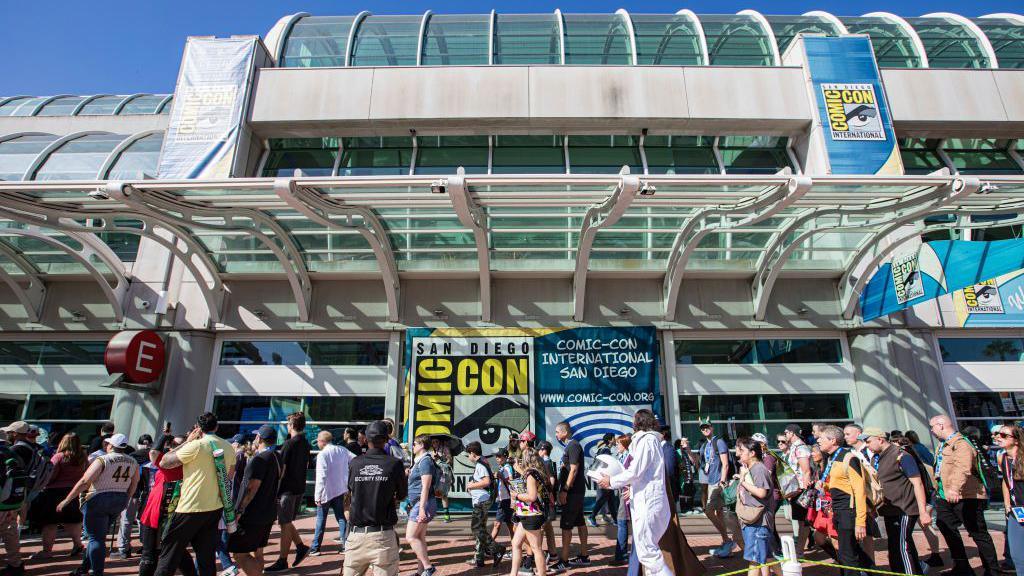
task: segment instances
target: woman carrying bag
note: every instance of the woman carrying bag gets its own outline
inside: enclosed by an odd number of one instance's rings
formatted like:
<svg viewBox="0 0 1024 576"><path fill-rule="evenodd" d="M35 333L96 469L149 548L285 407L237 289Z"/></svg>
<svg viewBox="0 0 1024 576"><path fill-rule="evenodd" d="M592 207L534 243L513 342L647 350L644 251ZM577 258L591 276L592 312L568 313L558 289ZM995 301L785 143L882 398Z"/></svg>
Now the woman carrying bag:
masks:
<svg viewBox="0 0 1024 576"><path fill-rule="evenodd" d="M741 466L736 505L736 511L741 527L745 544L743 553L744 559L750 562L748 576L768 576L770 569L763 565L775 554L771 524L768 516L774 510L773 495L774 484L771 471L762 461L763 453L761 444L749 438L740 438L736 444L736 453Z"/></svg>
<svg viewBox="0 0 1024 576"><path fill-rule="evenodd" d="M534 449L526 447L523 451L517 465L522 477L511 482L510 489L513 510L518 520L511 544L512 558L510 576L517 576L522 560L522 548L525 539L528 543L534 558L534 566L537 576L545 576L546 563L543 547L544 536L543 531L546 518L548 477L547 467Z"/></svg>

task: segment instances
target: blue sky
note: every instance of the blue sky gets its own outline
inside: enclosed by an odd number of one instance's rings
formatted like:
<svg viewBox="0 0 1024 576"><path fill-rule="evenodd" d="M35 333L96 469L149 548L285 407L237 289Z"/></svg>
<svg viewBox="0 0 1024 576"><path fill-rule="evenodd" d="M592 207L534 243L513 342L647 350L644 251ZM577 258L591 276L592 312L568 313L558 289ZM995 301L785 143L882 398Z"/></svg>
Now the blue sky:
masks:
<svg viewBox="0 0 1024 576"><path fill-rule="evenodd" d="M8 55L0 61L0 95L28 94L32 95L153 92L172 92L186 36L195 35L265 34L281 16L302 11L317 15L352 14L364 9L377 13L420 13L427 9L445 13L480 13L493 9L507 13L544 12L559 8L566 12L612 12L621 6L633 12L665 13L688 7L698 13L732 13L749 7L770 14L792 14L818 9L841 15L857 15L872 11L887 11L910 17L936 11L948 11L970 16L999 12L1024 12L1021 0L931 0L864 0L854 3L841 3L824 0L693 0L685 3L656 0L619 1L601 0L549 2L530 0L496 0L489 3L465 0L346 1L194 0L157 1L147 0L45 0L8 4L4 21L4 45Z"/></svg>

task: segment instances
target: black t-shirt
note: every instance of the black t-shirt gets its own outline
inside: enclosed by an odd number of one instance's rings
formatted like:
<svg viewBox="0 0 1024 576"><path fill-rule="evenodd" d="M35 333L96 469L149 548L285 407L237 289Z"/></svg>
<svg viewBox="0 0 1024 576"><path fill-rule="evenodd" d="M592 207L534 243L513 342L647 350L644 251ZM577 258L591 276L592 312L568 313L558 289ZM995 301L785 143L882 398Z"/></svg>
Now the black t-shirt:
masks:
<svg viewBox="0 0 1024 576"><path fill-rule="evenodd" d="M246 464L240 487L235 497L236 506L240 504L252 480L260 480L261 484L252 500L241 514L240 522L250 525L263 525L273 523L277 517L277 488L281 464L279 454L274 450L264 450L249 458Z"/></svg>
<svg viewBox="0 0 1024 576"><path fill-rule="evenodd" d="M306 489L307 470L309 466L311 446L303 434L290 438L281 445L281 454L285 467L284 477L281 482L280 494L303 495Z"/></svg>
<svg viewBox="0 0 1024 576"><path fill-rule="evenodd" d="M352 441L354 442L349 442L345 444L345 448L349 451L355 456L363 454L363 450L361 446L358 442Z"/></svg>
<svg viewBox="0 0 1024 576"><path fill-rule="evenodd" d="M571 465L576 464L578 467L573 483L572 487L567 487L567 491L571 494L583 494L586 490L584 459L583 449L578 441L572 439L566 444L561 463L562 466L559 477L559 484L562 488L567 486L568 479Z"/></svg>
<svg viewBox="0 0 1024 576"><path fill-rule="evenodd" d="M104 447L104 441L112 436L112 434L104 434L94 437L91 441L89 447L89 452L90 454Z"/></svg>
<svg viewBox="0 0 1024 576"><path fill-rule="evenodd" d="M348 486L351 497L350 524L357 527L374 526L393 527L397 522L396 502L403 500L407 497L408 485L402 461L387 454L382 450L371 448L363 455L358 456L350 462Z"/></svg>

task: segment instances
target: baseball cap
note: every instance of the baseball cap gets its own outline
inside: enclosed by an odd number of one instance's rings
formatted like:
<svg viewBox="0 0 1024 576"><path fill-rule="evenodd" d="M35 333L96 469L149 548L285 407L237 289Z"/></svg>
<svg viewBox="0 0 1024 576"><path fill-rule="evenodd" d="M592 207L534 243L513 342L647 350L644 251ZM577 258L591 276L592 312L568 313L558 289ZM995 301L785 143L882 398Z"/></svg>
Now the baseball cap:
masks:
<svg viewBox="0 0 1024 576"><path fill-rule="evenodd" d="M751 436L752 441L753 440L759 443L767 443L767 439L765 435L762 433L756 433Z"/></svg>
<svg viewBox="0 0 1024 576"><path fill-rule="evenodd" d="M519 434L519 439L522 441L533 441L536 439L536 435L532 431L528 430L525 430Z"/></svg>
<svg viewBox="0 0 1024 576"><path fill-rule="evenodd" d="M38 426L34 425L29 425L29 429L27 433L28 436L37 436L40 434L40 430Z"/></svg>
<svg viewBox="0 0 1024 576"><path fill-rule="evenodd" d="M275 427L268 425L262 425L256 432L257 436L264 440L269 440L276 441L277 437L277 430Z"/></svg>
<svg viewBox="0 0 1024 576"><path fill-rule="evenodd" d="M870 437L886 438L887 436L885 431L878 427L866 427L858 437L858 439L862 441L866 440Z"/></svg>
<svg viewBox="0 0 1024 576"><path fill-rule="evenodd" d="M8 433L22 434L26 434L30 431L30 426L27 422L23 421L15 421L8 426L2 429L2 431Z"/></svg>
<svg viewBox="0 0 1024 576"><path fill-rule="evenodd" d="M366 438L385 437L389 437L389 427L383 420L372 421L366 428L365 432Z"/></svg>
<svg viewBox="0 0 1024 576"><path fill-rule="evenodd" d="M104 440L104 443L108 443L117 448L122 449L128 447L128 438L124 434L115 434L108 438Z"/></svg>
<svg viewBox="0 0 1024 576"><path fill-rule="evenodd" d="M509 455L508 450L504 448L499 448L495 454L496 458L497 457L507 458Z"/></svg>
<svg viewBox="0 0 1024 576"><path fill-rule="evenodd" d="M241 444L245 442L245 436L242 434L236 434L230 439L230 443L233 444Z"/></svg>
<svg viewBox="0 0 1024 576"><path fill-rule="evenodd" d="M711 428L712 426L710 423L706 422L699 424L699 429L702 429L700 430Z"/></svg>

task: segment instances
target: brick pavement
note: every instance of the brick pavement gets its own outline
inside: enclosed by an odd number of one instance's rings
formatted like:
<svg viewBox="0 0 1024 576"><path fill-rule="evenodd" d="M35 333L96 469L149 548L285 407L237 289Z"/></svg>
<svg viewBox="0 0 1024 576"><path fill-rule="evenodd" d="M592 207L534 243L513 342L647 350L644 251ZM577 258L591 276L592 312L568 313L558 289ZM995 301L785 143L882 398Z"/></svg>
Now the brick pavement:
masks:
<svg viewBox="0 0 1024 576"><path fill-rule="evenodd" d="M469 517L462 517L447 525L438 520L431 524L428 540L432 559L439 568L438 575L489 576L508 573L510 564L507 560L497 568L474 569L464 563L472 556L473 543L469 535ZM702 517L684 517L684 528L689 540L706 567L708 576L712 576L744 568L745 564L738 556L726 560L710 557L708 549L721 543L716 535L712 535L707 520ZM614 526L601 526L597 529L591 528L591 557L593 564L590 568L572 570L569 574L585 574L593 576L619 576L626 573L625 568L608 566L614 550ZM322 556L308 559L299 567L285 573L303 576L319 576L336 575L340 573L342 557L339 553L339 545L332 540L338 533L332 519L329 523ZM28 574L35 576L67 575L78 564L78 560L64 557L47 560L26 560ZM137 559L122 560L112 557L107 560L106 573L112 575L137 574ZM403 546L400 575L415 574L416 562L408 546ZM296 522L306 543L312 539L313 518L308 516ZM838 576L838 571L832 568L804 566L806 576ZM884 569L888 564L884 541L880 540L876 543L878 564ZM276 530L265 553L268 563L277 557ZM70 549L70 541L60 535L55 551L57 555L66 555ZM38 538L31 538L23 550L25 557L39 550ZM965 533L968 551L976 567L981 566L973 545ZM1003 534L993 530L992 534L1001 557ZM918 550L926 555L928 549L922 535L917 533ZM818 552L807 557L817 560L829 560L824 554ZM503 534L499 541L507 544L507 537ZM788 526L788 522L779 522L780 528ZM933 569L931 574L937 574L943 569ZM949 568L948 554L943 554Z"/></svg>

